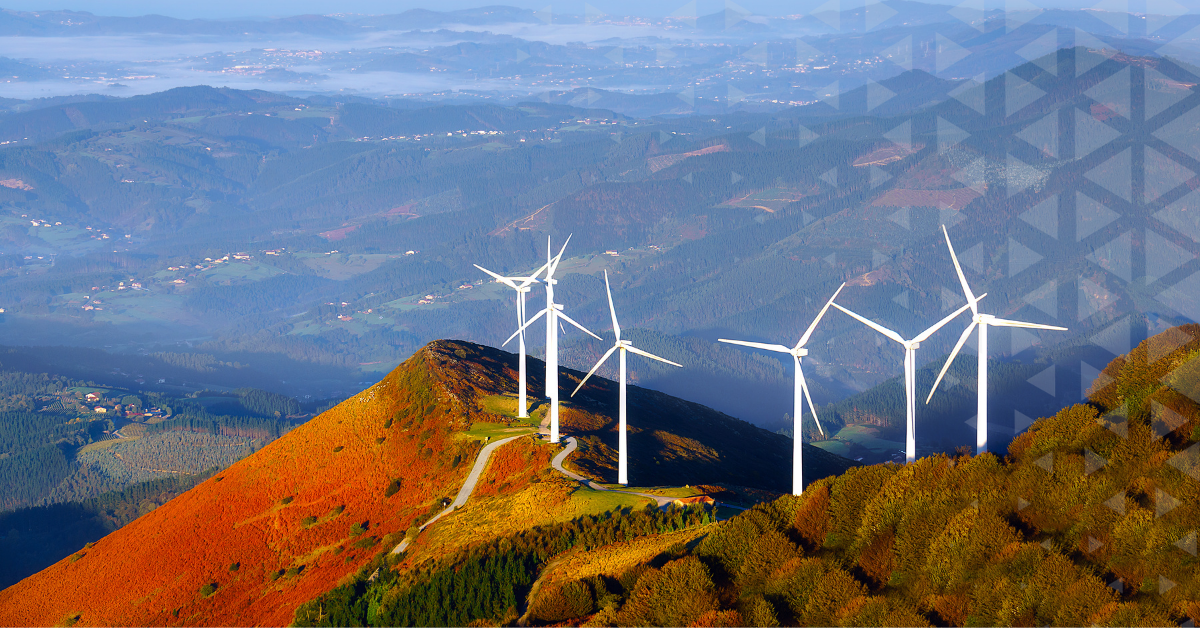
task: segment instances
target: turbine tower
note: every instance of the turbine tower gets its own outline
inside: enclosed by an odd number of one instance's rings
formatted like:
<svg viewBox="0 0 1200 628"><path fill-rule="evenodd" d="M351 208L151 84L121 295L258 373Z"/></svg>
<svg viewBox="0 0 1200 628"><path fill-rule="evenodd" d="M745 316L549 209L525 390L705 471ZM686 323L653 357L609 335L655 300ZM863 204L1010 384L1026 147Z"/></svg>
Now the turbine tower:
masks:
<svg viewBox="0 0 1200 628"><path fill-rule="evenodd" d="M621 333L612 299L607 273L605 269L605 282L615 338L615 344L605 353L580 382L576 389L572 392L571 397L581 389L586 382L613 353L619 350L620 373L619 396L619 435L618 458L618 483L622 485L628 485L627 444L627 398L626 375L626 353L630 352L678 367L682 365L652 354L634 347L630 341L621 339Z"/></svg>
<svg viewBox="0 0 1200 628"><path fill-rule="evenodd" d="M527 379L525 335L523 330L526 316L526 295L531 291L530 284L538 281L537 276L548 267L544 265L527 277L504 277L476 264L475 267L494 278L495 282L504 284L516 291L516 305L517 321L519 332L519 365L518 418L527 418Z"/></svg>
<svg viewBox="0 0 1200 628"><path fill-rule="evenodd" d="M820 311L794 348L776 344L767 344L740 340L718 339L722 342L789 354L793 357L795 369L794 400L793 420L794 424L792 481L794 495L801 495L804 487L802 468L802 435L801 418L803 409L802 396L806 399L818 428L824 435L802 371L801 358L809 354L805 346L816 326L845 285L844 282Z"/></svg>
<svg viewBox="0 0 1200 628"><path fill-rule="evenodd" d="M550 402L550 439L552 443L559 443L559 401L557 340L560 323L560 319L569 323L600 341L600 337L588 330L565 314L562 305L554 302L554 285L558 282L553 276L569 241L570 235L557 256L551 258L550 240L548 236L547 261L545 282L547 297L547 306L530 319L504 343L505 345L520 334L531 324L545 314L547 331L546 350L546 394Z"/></svg>
<svg viewBox="0 0 1200 628"><path fill-rule="evenodd" d="M889 338L901 344L905 348L904 366L906 407L906 463L911 463L916 459L915 442L915 377L916 371L915 352L921 343L946 324L974 305L977 301L985 297L986 293L971 301L912 339L906 340L897 333L857 314L835 303L835 307Z"/></svg>
<svg viewBox="0 0 1200 628"><path fill-rule="evenodd" d="M977 415L976 419L977 439L977 455L987 452L988 423L987 418L987 363L988 343L987 338L989 326L1026 328L1033 329L1067 331L1064 327L1037 324L997 318L991 314L979 314L976 300L966 280L944 225L943 230L958 277L973 314L973 321L964 331L942 369L926 400L927 405L935 391L972 331L978 326Z"/></svg>

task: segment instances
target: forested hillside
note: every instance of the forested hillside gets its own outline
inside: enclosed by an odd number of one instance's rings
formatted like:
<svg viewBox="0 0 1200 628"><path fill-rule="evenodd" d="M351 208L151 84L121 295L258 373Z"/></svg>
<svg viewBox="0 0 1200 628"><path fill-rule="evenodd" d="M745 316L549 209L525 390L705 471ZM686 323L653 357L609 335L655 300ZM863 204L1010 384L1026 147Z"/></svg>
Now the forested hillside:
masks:
<svg viewBox="0 0 1200 628"><path fill-rule="evenodd" d="M1196 550L1196 521L1200 514L1200 397L1195 396L1200 354L1200 326L1188 325L1154 336L1111 364L1095 382L1090 400L1040 420L1013 442L1008 456L930 456L908 465L886 464L855 468L809 485L802 497L785 496L716 524L704 509L618 511L481 542L454 555L429 557L419 568L404 570L382 557L352 581L299 608L295 620L299 625L446 625L522 621L531 625L768 626L778 625L891 626L976 625L1172 625L1200 620L1200 580Z"/></svg>
<svg viewBox="0 0 1200 628"><path fill-rule="evenodd" d="M172 474L195 474L211 468L222 468L262 447L330 403L325 400L307 400L303 403L291 397L252 388L238 388L227 391L199 390L185 393L180 387L154 383L128 386L104 384L129 381L128 376L156 365L165 371L180 370L206 371L219 375L244 365L219 363L212 356L190 353L160 353L153 356L115 356L100 351L65 348L6 348L0 352L0 510L87 500L109 491L120 491L131 484Z"/></svg>

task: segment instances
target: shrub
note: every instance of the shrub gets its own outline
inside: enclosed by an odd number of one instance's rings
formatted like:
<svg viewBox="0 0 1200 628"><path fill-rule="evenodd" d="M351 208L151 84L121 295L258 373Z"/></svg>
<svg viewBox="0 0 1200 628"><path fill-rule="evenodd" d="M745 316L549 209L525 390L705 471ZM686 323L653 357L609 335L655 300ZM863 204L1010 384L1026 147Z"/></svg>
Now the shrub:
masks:
<svg viewBox="0 0 1200 628"><path fill-rule="evenodd" d="M209 583L202 586L199 591L201 596L205 598L212 596L216 592L218 588L217 583Z"/></svg>
<svg viewBox="0 0 1200 628"><path fill-rule="evenodd" d="M891 575L894 563L893 556L893 547L894 535L890 529L886 529L883 533L876 535L866 546L860 555L857 563L865 575L869 577L876 590L887 583Z"/></svg>
<svg viewBox="0 0 1200 628"><path fill-rule="evenodd" d="M232 572L238 572L240 569L240 562L233 562L229 567L229 571Z"/></svg>
<svg viewBox="0 0 1200 628"><path fill-rule="evenodd" d="M796 531L806 544L806 549L815 550L823 545L829 526L830 491L828 481L823 480L806 488L802 497L803 501L797 511L792 524Z"/></svg>
<svg viewBox="0 0 1200 628"><path fill-rule="evenodd" d="M292 496L288 496L281 499L280 502L283 505L287 505L293 502L294 501L294 497Z"/></svg>
<svg viewBox="0 0 1200 628"><path fill-rule="evenodd" d="M341 514L345 509L345 505L340 505L331 510L331 515L336 516Z"/></svg>
<svg viewBox="0 0 1200 628"><path fill-rule="evenodd" d="M745 621L737 610L726 610L720 611L714 610L705 613L694 623L690 626L705 628L735 628L753 625ZM608 623L593 625L612 625Z"/></svg>
<svg viewBox="0 0 1200 628"><path fill-rule="evenodd" d="M935 585L948 589L968 581L972 573L1006 546L1019 540L1018 534L994 513L986 512L981 513L979 508L969 506L953 517L933 543L929 546L926 572Z"/></svg>
<svg viewBox="0 0 1200 628"><path fill-rule="evenodd" d="M707 536L698 548L698 555L702 557L711 557L732 577L738 574L745 559L754 548L766 526L765 515L753 509L726 522L711 534Z"/></svg>
<svg viewBox="0 0 1200 628"><path fill-rule="evenodd" d="M710 572L694 555L665 564L662 570L650 569L638 581L628 601L618 615L618 624L623 625L664 626L686 626L695 622L706 613L718 609L718 602Z"/></svg>
<svg viewBox="0 0 1200 628"><path fill-rule="evenodd" d="M787 537L775 530L768 530L752 542L751 548L746 555L735 578L739 587L748 592L756 592L769 582L773 572L789 561L800 557L800 553ZM746 610L742 608L742 616L750 620ZM751 625L760 625L752 622Z"/></svg>
<svg viewBox="0 0 1200 628"><path fill-rule="evenodd" d="M279 578L285 574L285 570L274 570L269 573L268 577L271 582L275 581L279 579Z"/></svg>
<svg viewBox="0 0 1200 628"><path fill-rule="evenodd" d="M375 440L376 444L380 444L384 443L386 439L385 438L385 437L380 436L382 437L377 437Z"/></svg>
<svg viewBox="0 0 1200 628"><path fill-rule="evenodd" d="M362 522L360 523L355 523L351 528L349 533L353 536L357 536L363 534L369 527L367 522Z"/></svg>
<svg viewBox="0 0 1200 628"><path fill-rule="evenodd" d="M299 565L288 568L284 573L285 576L289 578L293 578L299 575L304 571L305 567L304 565Z"/></svg>
<svg viewBox="0 0 1200 628"><path fill-rule="evenodd" d="M835 617L853 600L866 594L865 587L845 571L835 566L831 566L808 599L802 614L797 617L802 625L833 626Z"/></svg>
<svg viewBox="0 0 1200 628"><path fill-rule="evenodd" d="M304 517L301 521L302 525L306 527L313 526L318 520L317 516L312 515Z"/></svg>
<svg viewBox="0 0 1200 628"><path fill-rule="evenodd" d="M333 450L334 453L338 453L344 449L344 446L340 445L337 445Z"/></svg>
<svg viewBox="0 0 1200 628"><path fill-rule="evenodd" d="M762 595L754 594L742 599L739 605L739 611L747 626L760 626L767 627L780 626L774 607Z"/></svg>
<svg viewBox="0 0 1200 628"><path fill-rule="evenodd" d="M385 497L390 497L395 494L401 490L401 481L398 479L393 479L388 485L385 489L384 493Z"/></svg>
<svg viewBox="0 0 1200 628"><path fill-rule="evenodd" d="M530 616L545 622L558 622L583 616L592 613L596 607L595 596L588 584L582 581L573 581L568 583L556 584L541 588L538 595L531 603L529 609Z"/></svg>
<svg viewBox="0 0 1200 628"><path fill-rule="evenodd" d="M369 536L358 540L352 545L356 548L361 549L366 549L374 546L378 543L378 539L373 536Z"/></svg>

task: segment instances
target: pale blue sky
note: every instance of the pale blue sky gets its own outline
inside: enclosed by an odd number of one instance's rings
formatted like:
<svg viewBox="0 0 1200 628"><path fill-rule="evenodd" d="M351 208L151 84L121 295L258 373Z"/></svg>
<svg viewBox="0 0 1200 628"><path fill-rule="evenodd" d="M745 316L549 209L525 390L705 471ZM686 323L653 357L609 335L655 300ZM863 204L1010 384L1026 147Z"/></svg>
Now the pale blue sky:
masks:
<svg viewBox="0 0 1200 628"><path fill-rule="evenodd" d="M476 7L488 4L501 4L539 10L549 5L553 12L583 14L584 2L579 0L514 0L495 2L472 0L406 0L402 1L366 0L260 0L250 3L234 0L208 0L204 2L173 0L9 0L3 3L3 8L26 11L66 9L92 12L99 15L131 16L157 14L183 18L221 18L283 16L309 13L324 14L343 12L376 14L401 12L411 8L446 10ZM643 0L588 0L590 4L601 12L628 15L661 16L671 13L687 4L686 0L675 0L647 2ZM827 0L738 0L737 4L753 13L763 15L779 15L808 13L825 4ZM1084 8L1100 5L1108 8L1129 6L1135 12L1145 11L1146 2L1174 4L1174 0L1032 0L1032 4L1044 8ZM724 0L695 0L699 14L714 13L724 8ZM925 0L937 4L957 4L962 0ZM987 7L1003 7L1003 1L986 0ZM1197 0L1179 0L1179 4L1186 6L1196 4ZM856 0L843 0L848 6Z"/></svg>

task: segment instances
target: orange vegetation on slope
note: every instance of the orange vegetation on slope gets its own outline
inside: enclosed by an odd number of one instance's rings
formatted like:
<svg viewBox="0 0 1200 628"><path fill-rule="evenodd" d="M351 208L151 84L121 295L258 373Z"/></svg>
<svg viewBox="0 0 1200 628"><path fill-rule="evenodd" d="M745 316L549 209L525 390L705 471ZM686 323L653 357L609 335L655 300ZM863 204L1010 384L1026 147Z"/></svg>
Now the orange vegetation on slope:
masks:
<svg viewBox="0 0 1200 628"><path fill-rule="evenodd" d="M533 482L549 468L552 455L558 450L539 443L531 437L518 439L502 447L493 453L484 472L476 486L473 497L485 497L511 494Z"/></svg>
<svg viewBox="0 0 1200 628"><path fill-rule="evenodd" d="M376 385L305 424L209 480L94 544L0 593L0 625L53 625L62 622L100 625L287 625L298 605L330 589L421 518L439 509L438 500L457 491L470 465L453 463L455 456L469 463L478 447L451 434L484 416L476 402L477 395L497 392L515 379L515 359L476 355L472 345L439 341L424 348ZM384 490L397 479L401 490L386 498ZM216 591L205 597L209 584L216 584Z"/></svg>

